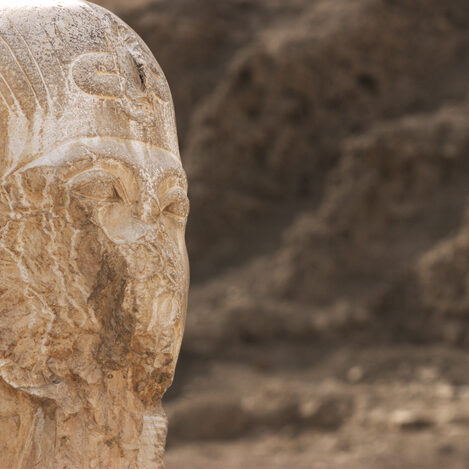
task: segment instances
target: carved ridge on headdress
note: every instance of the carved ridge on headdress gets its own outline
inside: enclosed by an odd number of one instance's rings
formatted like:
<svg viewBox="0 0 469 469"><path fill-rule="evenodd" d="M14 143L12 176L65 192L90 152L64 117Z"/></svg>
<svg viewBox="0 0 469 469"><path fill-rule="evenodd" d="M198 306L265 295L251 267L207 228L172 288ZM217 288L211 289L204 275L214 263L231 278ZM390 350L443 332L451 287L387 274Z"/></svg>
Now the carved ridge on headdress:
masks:
<svg viewBox="0 0 469 469"><path fill-rule="evenodd" d="M165 91L165 79L148 64L143 55L139 50L137 41L127 33L124 38L122 26L115 31L118 42L117 47L106 34L105 38L108 46L107 50L86 52L75 58L71 65L71 72L74 82L80 90L99 99L118 101L121 108L131 119L150 127L156 126L156 106L167 106L170 102L161 91Z"/></svg>

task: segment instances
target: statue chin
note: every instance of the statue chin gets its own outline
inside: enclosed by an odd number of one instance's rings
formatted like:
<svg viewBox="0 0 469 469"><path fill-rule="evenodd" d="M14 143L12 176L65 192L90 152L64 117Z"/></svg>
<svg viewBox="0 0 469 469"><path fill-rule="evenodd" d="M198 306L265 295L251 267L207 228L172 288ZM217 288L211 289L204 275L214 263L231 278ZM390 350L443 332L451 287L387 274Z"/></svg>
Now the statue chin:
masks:
<svg viewBox="0 0 469 469"><path fill-rule="evenodd" d="M126 468L161 467L167 426L160 401L172 381L182 339L187 303L189 271L185 242L185 229L189 208L186 177L180 161L171 93L162 71L143 41L125 24L104 9L79 0L25 0L18 6L0 6L0 126L0 272L0 452L7 467L115 467ZM19 421L14 438L10 426Z"/></svg>

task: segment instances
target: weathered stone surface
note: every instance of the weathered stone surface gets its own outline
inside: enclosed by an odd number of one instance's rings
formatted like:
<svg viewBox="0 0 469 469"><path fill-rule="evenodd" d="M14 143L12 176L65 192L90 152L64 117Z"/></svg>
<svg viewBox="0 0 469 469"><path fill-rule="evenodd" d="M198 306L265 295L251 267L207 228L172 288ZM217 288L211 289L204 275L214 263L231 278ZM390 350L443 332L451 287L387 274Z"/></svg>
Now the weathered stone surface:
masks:
<svg viewBox="0 0 469 469"><path fill-rule="evenodd" d="M0 3L0 464L4 468L161 468L167 422L160 401L172 380L184 327L188 282L188 266L184 237L188 207L186 178L180 161L172 100L166 79L148 48L130 28L105 9L79 0L29 0Z"/></svg>

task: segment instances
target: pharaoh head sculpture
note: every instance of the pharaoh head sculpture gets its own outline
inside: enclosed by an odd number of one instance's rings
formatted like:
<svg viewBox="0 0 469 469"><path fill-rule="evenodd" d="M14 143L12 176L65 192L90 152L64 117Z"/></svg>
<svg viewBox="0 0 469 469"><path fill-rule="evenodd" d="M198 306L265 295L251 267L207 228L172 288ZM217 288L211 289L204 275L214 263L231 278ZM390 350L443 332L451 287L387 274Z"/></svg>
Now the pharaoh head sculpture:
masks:
<svg viewBox="0 0 469 469"><path fill-rule="evenodd" d="M71 464L115 464L112 454L120 454L122 467L137 467L144 438L145 422L138 415L158 415L159 401L172 380L183 332L188 284L188 266L184 237L188 207L186 178L180 162L171 94L163 72L144 43L130 28L108 11L80 0L19 0L0 3L0 378L8 386L42 402L45 398L68 422L74 416L99 409L88 429L107 442L108 459L72 455L62 456ZM123 432L101 436L112 427L109 419L121 399L122 408L132 413ZM60 438L72 439L64 428L57 428L56 441Z"/></svg>

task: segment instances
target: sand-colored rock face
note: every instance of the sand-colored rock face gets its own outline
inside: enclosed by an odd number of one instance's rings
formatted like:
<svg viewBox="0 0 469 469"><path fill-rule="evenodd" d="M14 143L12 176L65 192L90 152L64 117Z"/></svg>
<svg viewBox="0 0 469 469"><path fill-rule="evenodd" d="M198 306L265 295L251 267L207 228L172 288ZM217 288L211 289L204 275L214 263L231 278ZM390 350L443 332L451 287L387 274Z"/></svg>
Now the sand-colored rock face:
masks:
<svg viewBox="0 0 469 469"><path fill-rule="evenodd" d="M0 3L0 467L11 468L161 468L167 423L161 408L161 398L172 380L184 326L188 280L188 266L184 237L188 207L186 178L179 159L172 100L164 75L147 47L131 29L104 9L82 1L32 0Z"/></svg>

